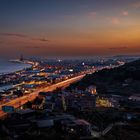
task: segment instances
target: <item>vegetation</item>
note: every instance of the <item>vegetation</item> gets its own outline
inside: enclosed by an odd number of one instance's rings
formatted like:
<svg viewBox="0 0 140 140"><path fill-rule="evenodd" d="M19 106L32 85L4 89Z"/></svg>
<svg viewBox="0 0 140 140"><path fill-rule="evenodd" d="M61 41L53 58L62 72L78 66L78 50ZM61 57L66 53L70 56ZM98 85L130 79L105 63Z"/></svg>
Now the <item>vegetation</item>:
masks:
<svg viewBox="0 0 140 140"><path fill-rule="evenodd" d="M128 63L125 64L125 65L112 69L104 69L102 70L89 75L87 75L80 81L76 83L71 85L68 89L78 88L82 88L81 87L85 89L86 88L90 85L96 85L98 93L103 94L108 94L113 91L116 94L120 94L129 95L133 93L140 93L140 89L138 85L140 84L140 60L136 60L136 61Z"/></svg>

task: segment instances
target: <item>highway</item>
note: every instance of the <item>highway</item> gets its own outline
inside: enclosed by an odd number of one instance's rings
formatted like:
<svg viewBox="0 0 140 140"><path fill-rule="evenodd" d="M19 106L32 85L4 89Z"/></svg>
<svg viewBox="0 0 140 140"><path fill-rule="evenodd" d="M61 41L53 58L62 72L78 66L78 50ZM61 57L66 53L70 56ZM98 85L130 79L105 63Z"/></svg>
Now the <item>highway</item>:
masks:
<svg viewBox="0 0 140 140"><path fill-rule="evenodd" d="M84 73L83 75L77 76L61 82L55 84L39 89L38 89L32 93L29 94L18 98L12 100L8 102L1 105L0 106L0 118L1 118L7 114L3 112L1 108L3 107L1 106L14 106L12 107L17 108L29 101L31 101L35 99L39 92L46 92L55 90L56 88L65 87L63 86L68 86L70 84L80 80L81 79L86 75Z"/></svg>

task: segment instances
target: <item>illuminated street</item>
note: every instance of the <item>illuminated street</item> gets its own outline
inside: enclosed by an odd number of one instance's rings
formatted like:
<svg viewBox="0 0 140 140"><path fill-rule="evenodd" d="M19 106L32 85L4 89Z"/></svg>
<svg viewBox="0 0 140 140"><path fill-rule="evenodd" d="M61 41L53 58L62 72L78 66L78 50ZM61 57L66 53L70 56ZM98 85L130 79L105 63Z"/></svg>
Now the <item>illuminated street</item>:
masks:
<svg viewBox="0 0 140 140"><path fill-rule="evenodd" d="M0 105L0 109L2 106L14 106L12 107L17 108L29 101L32 101L37 96L39 92L43 92L52 91L56 89L57 88L58 88L62 87L67 86L72 83L77 81L83 78L85 75L82 75L72 78L69 79L53 85L46 87L42 89L39 89L32 93L31 93L28 95L12 100L9 102L5 104ZM1 109L0 112L0 117L4 116L5 114Z"/></svg>

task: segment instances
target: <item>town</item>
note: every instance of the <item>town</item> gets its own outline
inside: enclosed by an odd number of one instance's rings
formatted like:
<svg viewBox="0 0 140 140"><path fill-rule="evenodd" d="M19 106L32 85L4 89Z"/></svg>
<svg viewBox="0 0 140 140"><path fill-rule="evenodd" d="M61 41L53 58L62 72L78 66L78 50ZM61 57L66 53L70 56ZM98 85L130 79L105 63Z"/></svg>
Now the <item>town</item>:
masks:
<svg viewBox="0 0 140 140"><path fill-rule="evenodd" d="M110 60L98 60L99 63L88 60L79 60L75 61L67 60L49 60L45 61L41 60L28 60L28 64L32 62L32 67L12 73L1 75L1 84L0 105L1 109L0 112L0 116L3 121L1 125L5 128L1 130L3 131L9 139L17 140L21 140L26 138L29 139L53 139L57 137L59 139L92 139L109 138L111 133L116 130L120 132L120 128L124 127L126 129L127 125L132 126L137 130L139 125L139 119L140 115L138 110L140 106L139 101L139 95L128 96L113 94L99 94L97 85L90 84L86 87L79 84L79 85L74 86L74 83L76 83L85 77L92 75L104 70L109 70L121 67L128 61L122 61L114 59L114 61ZM27 60L20 59L20 62L27 62ZM118 139L122 136L117 135ZM9 83L12 84L9 87ZM129 84L126 80L126 83Z"/></svg>
<svg viewBox="0 0 140 140"><path fill-rule="evenodd" d="M124 64L125 63L120 61L112 62L103 62L103 61L94 63L90 61L86 61L84 64L84 60L73 60L75 61L67 60L63 60L65 61L59 60L51 60L45 61L37 60L39 61L33 60L23 60L23 58L19 58L21 59L14 61L14 63L19 62L31 64L31 67L18 71L11 73L0 75L0 104L3 104L11 100L31 93L39 89L43 89L44 88L63 81L72 78L82 75L93 73L96 71L106 68L110 69Z"/></svg>

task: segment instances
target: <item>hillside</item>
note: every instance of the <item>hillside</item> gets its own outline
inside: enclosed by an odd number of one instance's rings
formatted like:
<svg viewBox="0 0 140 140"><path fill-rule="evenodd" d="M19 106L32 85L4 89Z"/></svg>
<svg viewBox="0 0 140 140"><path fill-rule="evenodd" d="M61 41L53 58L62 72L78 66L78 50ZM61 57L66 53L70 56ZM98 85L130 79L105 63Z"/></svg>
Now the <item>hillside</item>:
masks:
<svg viewBox="0 0 140 140"><path fill-rule="evenodd" d="M93 74L87 75L80 81L76 83L71 85L69 88L69 89L74 88L85 88L91 85L96 85L97 89L97 92L100 94L112 94L110 93L116 94L127 95L136 94L140 94L140 59L135 61L134 61L126 64L117 68L111 69L105 69L97 72Z"/></svg>

